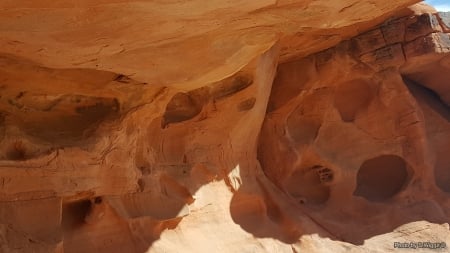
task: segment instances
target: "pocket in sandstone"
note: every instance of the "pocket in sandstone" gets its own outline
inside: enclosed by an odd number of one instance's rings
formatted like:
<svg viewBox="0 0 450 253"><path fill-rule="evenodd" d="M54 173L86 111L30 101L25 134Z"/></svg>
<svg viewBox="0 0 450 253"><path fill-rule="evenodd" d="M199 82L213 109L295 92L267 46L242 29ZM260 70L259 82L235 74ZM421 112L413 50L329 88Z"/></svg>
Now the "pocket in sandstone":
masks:
<svg viewBox="0 0 450 253"><path fill-rule="evenodd" d="M362 197L370 201L377 201L377 202L386 200L394 196L402 190L407 185L409 177L409 171L406 163L403 158L395 155L382 155L377 157L367 160L362 164L357 174L357 185L353 195Z"/></svg>
<svg viewBox="0 0 450 253"><path fill-rule="evenodd" d="M95 197L95 198L91 200L90 209L86 216L84 220L88 224L94 224L100 221L105 215L106 211L106 207L105 205L102 197Z"/></svg>
<svg viewBox="0 0 450 253"><path fill-rule="evenodd" d="M10 138L6 138L1 142L0 149L0 160L23 161L30 159L36 158L48 154L54 149L48 145L44 145L38 144L32 142L28 139L21 137L15 137L7 136Z"/></svg>
<svg viewBox="0 0 450 253"><path fill-rule="evenodd" d="M240 190L235 193L230 203L230 213L233 221L246 231L252 234L256 237L263 238L273 238L288 243L293 243L297 241L300 236L300 233L290 218L288 217L262 184L260 184L262 192L259 194L255 192L247 192Z"/></svg>
<svg viewBox="0 0 450 253"><path fill-rule="evenodd" d="M211 94L214 99L219 99L227 97L232 95L250 86L253 82L253 80L251 76L247 74L239 73L238 74L217 83L212 86L211 90Z"/></svg>
<svg viewBox="0 0 450 253"><path fill-rule="evenodd" d="M82 226L85 224L85 219L88 215L90 211L91 207L91 201L88 199L85 199L76 201L64 203L62 209L62 228L67 231L73 230Z"/></svg>
<svg viewBox="0 0 450 253"><path fill-rule="evenodd" d="M162 128L166 128L169 124L181 122L186 121L195 117L201 112L203 105L194 99L191 94L179 92L179 93L175 94L169 102L166 107L165 114L164 112L162 123Z"/></svg>
<svg viewBox="0 0 450 253"><path fill-rule="evenodd" d="M122 83L128 84L132 82L131 78L130 78L127 76L122 74L118 74L114 79L113 81L117 82Z"/></svg>
<svg viewBox="0 0 450 253"><path fill-rule="evenodd" d="M290 101L298 96L302 91L311 89L312 82L317 76L317 70L312 57L308 57L298 60L279 64L276 75L273 82L271 93L268 104L268 112L274 111L284 106ZM330 53L330 58L333 56Z"/></svg>
<svg viewBox="0 0 450 253"><path fill-rule="evenodd" d="M429 137L428 140L429 145L435 157L434 171L435 183L442 191L450 193L450 158L449 154L450 146L450 107L438 97L440 96L427 87L404 78L409 90L414 96L420 107L423 112L426 129ZM438 73L423 72L426 74L439 78ZM434 69L439 69L435 67Z"/></svg>
<svg viewBox="0 0 450 253"><path fill-rule="evenodd" d="M19 97L15 97L16 103L20 103L21 107L10 108L14 114L11 118L11 122L15 122L23 132L42 141L55 144L59 146L67 146L91 136L101 122L118 116L120 108L118 100L114 98L100 97L93 97L73 94L58 96L50 96L38 94L26 93Z"/></svg>
<svg viewBox="0 0 450 253"><path fill-rule="evenodd" d="M254 107L256 100L257 99L253 97L248 99L247 99L239 103L237 106L238 111L243 112L241 111L246 111L250 110Z"/></svg>
<svg viewBox="0 0 450 253"><path fill-rule="evenodd" d="M312 143L316 138L322 123L323 116L328 109L327 103L321 102L329 100L329 89L325 88L326 89L318 89L304 95L295 110L291 112L287 118L286 123L287 131L293 142L298 145L307 145Z"/></svg>
<svg viewBox="0 0 450 253"><path fill-rule="evenodd" d="M320 182L324 184L332 182L334 178L334 174L332 170L331 169L320 166L317 166L313 167L317 172L319 176Z"/></svg>
<svg viewBox="0 0 450 253"><path fill-rule="evenodd" d="M6 149L6 153L5 155L7 160L25 160L27 157L27 151L25 145L20 141L16 141L12 143L11 144L7 151Z"/></svg>
<svg viewBox="0 0 450 253"><path fill-rule="evenodd" d="M267 216L267 207L263 199L260 195L248 193L238 192L233 195L230 205L231 214L234 221L238 224L242 226L247 230L251 230L252 231L259 226L264 223L264 220Z"/></svg>
<svg viewBox="0 0 450 253"><path fill-rule="evenodd" d="M296 114L297 113L292 113L287 120L287 126L288 132L294 143L301 145L306 145L310 144L315 140L317 136L322 123L321 119L317 117L308 117Z"/></svg>
<svg viewBox="0 0 450 253"><path fill-rule="evenodd" d="M303 203L316 205L325 203L329 199L330 195L330 188L329 184L333 182L334 178L334 173L331 169L324 167L320 165L316 165L308 168L295 171L287 180L284 184L285 188L290 195L298 200L302 205Z"/></svg>
<svg viewBox="0 0 450 253"><path fill-rule="evenodd" d="M103 198L99 196L93 198L70 201L63 203L62 212L62 219L61 224L64 231L70 231L74 229L79 228L85 225L90 225L98 223L105 216L106 212L106 204Z"/></svg>
<svg viewBox="0 0 450 253"><path fill-rule="evenodd" d="M374 95L371 89L370 84L367 80L361 79L356 79L338 85L335 91L334 105L340 113L341 119L345 122L351 122L355 120L357 114L367 108L371 100Z"/></svg>

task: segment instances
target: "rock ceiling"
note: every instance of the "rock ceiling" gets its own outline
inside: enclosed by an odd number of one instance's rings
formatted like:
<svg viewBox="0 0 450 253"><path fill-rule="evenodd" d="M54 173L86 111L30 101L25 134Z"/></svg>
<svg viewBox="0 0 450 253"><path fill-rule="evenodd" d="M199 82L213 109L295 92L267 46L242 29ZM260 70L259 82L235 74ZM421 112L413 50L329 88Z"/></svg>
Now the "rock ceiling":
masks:
<svg viewBox="0 0 450 253"><path fill-rule="evenodd" d="M450 242L449 222L450 212L450 108L450 30L446 14L437 15L431 7L412 1L291 0L267 1L214 0L210 1L44 0L1 0L0 5L0 252L334 252L394 252L394 243L430 241L437 247Z"/></svg>

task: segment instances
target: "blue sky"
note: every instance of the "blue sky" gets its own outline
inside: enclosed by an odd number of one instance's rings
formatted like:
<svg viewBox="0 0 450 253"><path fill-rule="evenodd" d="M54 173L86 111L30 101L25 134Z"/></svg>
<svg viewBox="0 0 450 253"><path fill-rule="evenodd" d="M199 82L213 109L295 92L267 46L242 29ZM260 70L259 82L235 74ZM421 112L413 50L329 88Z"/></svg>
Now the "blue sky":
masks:
<svg viewBox="0 0 450 253"><path fill-rule="evenodd" d="M438 11L450 11L450 0L427 0L424 2L426 2L431 5L435 7Z"/></svg>

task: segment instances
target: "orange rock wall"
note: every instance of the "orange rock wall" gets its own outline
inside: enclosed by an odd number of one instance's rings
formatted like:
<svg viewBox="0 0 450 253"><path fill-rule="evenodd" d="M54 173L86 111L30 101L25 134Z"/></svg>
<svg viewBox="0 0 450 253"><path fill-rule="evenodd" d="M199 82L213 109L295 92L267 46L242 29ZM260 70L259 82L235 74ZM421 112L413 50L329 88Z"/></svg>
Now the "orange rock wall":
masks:
<svg viewBox="0 0 450 253"><path fill-rule="evenodd" d="M450 48L449 29L442 18L424 4L406 8L417 1L256 1L110 1L44 1L9 0L0 2L0 252L349 252L392 252L394 241L450 241L448 228L450 179L448 153L450 149L449 90L444 80L449 78Z"/></svg>

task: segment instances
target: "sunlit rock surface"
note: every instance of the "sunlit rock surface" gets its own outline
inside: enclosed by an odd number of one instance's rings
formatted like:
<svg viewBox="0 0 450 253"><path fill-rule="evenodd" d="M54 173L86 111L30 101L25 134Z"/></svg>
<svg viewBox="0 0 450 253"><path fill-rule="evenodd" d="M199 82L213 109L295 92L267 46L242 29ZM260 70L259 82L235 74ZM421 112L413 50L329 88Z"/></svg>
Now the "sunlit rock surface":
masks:
<svg viewBox="0 0 450 253"><path fill-rule="evenodd" d="M411 1L306 1L294 0L264 1L137 1L115 0L49 1L5 0L0 2L0 252L385 252L395 252L399 243L428 242L439 248L450 242L449 220L450 168L450 44L448 14L438 14L428 6ZM449 248L440 248L435 252L447 252Z"/></svg>

